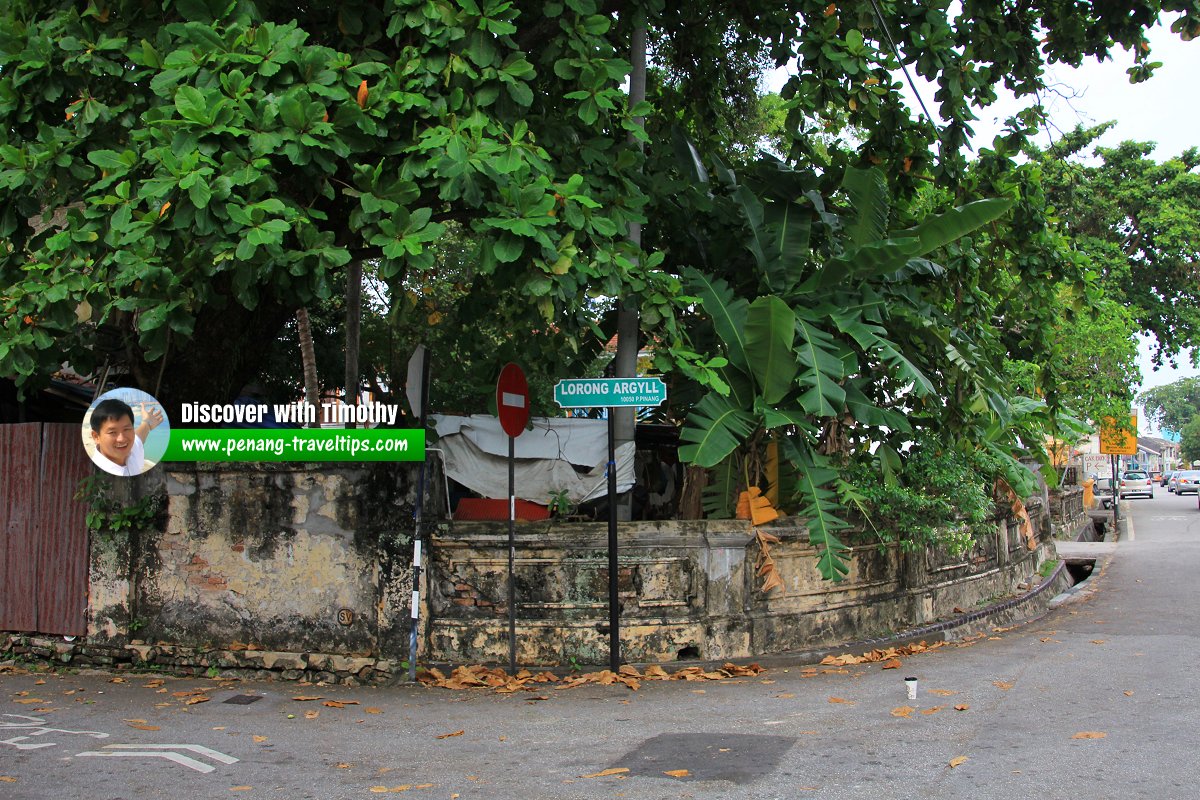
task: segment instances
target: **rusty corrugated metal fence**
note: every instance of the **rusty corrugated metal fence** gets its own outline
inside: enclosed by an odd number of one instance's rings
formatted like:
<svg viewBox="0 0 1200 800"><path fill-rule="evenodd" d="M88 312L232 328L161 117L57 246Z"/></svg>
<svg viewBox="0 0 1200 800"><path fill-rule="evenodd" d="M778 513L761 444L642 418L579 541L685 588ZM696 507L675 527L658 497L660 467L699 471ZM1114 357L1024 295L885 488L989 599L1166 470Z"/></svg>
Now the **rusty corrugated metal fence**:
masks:
<svg viewBox="0 0 1200 800"><path fill-rule="evenodd" d="M86 505L73 499L80 480L93 473L93 466L82 445L80 425L68 423L20 423L0 426L0 630L65 635L86 635L86 614L88 591L88 537L85 523Z"/></svg>

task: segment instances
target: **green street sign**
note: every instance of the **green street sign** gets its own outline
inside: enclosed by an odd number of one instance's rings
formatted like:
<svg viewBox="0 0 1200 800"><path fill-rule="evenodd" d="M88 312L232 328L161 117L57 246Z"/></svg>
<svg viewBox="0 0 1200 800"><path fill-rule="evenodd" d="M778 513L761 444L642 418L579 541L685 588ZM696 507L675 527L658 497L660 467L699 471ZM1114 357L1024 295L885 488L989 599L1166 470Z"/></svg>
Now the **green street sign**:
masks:
<svg viewBox="0 0 1200 800"><path fill-rule="evenodd" d="M665 383L660 378L605 378L601 379L572 379L560 380L554 387L554 399L561 408L656 406L664 402L667 394Z"/></svg>

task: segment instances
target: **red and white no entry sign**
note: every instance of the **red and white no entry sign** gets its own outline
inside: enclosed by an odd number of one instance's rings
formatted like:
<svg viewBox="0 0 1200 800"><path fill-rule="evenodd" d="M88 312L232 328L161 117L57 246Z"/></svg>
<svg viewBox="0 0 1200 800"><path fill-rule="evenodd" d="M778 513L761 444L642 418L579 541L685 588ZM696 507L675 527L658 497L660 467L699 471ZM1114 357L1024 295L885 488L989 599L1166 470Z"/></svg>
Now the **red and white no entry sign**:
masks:
<svg viewBox="0 0 1200 800"><path fill-rule="evenodd" d="M525 430L529 416L529 394L527 380L521 368L516 363L508 363L502 368L496 387L497 412L503 430L509 437L516 438Z"/></svg>

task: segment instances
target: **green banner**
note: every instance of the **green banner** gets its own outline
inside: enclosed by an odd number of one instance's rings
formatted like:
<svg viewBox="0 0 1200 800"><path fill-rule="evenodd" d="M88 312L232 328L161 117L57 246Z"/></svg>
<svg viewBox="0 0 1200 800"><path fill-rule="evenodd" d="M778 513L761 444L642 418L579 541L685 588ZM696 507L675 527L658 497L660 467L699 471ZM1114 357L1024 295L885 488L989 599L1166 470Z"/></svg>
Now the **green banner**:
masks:
<svg viewBox="0 0 1200 800"><path fill-rule="evenodd" d="M183 429L171 428L170 441L161 461L250 462L291 462L422 461L425 457L425 431L418 429Z"/></svg>

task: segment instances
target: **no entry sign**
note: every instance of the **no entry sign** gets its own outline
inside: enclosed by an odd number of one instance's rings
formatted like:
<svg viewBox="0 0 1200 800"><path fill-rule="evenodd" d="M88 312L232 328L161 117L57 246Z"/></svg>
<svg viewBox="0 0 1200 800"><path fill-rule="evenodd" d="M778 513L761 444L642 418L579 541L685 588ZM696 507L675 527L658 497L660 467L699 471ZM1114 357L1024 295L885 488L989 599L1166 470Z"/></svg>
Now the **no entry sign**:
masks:
<svg viewBox="0 0 1200 800"><path fill-rule="evenodd" d="M516 363L508 363L502 368L496 388L497 414L503 430L509 437L516 438L523 432L528 422L529 414L529 394L527 380L521 368Z"/></svg>

